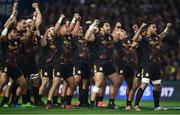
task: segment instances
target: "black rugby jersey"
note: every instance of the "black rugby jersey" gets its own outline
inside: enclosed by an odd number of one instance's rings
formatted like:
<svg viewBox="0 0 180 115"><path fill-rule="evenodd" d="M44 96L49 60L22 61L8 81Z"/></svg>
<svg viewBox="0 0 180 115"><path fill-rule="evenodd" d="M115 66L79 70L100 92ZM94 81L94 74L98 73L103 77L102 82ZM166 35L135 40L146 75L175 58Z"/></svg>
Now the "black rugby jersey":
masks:
<svg viewBox="0 0 180 115"><path fill-rule="evenodd" d="M54 58L55 63L57 61L61 61L61 63L71 63L73 62L74 48L74 40L72 36L73 35L67 35L63 36L60 36L55 38L55 44L57 51L55 55L55 60Z"/></svg>
<svg viewBox="0 0 180 115"><path fill-rule="evenodd" d="M90 59L90 54L89 45L87 41L82 37L75 36L74 39L74 50L75 48L74 54L74 58L75 64L77 62L81 62L88 63L90 61L89 57Z"/></svg>
<svg viewBox="0 0 180 115"><path fill-rule="evenodd" d="M95 34L95 39L94 43L96 44L97 48L96 47L96 52L93 53L97 53L97 58L101 60L105 60L112 61L112 50L115 48L114 43L113 37L110 35L105 35L103 36L102 34L99 33Z"/></svg>

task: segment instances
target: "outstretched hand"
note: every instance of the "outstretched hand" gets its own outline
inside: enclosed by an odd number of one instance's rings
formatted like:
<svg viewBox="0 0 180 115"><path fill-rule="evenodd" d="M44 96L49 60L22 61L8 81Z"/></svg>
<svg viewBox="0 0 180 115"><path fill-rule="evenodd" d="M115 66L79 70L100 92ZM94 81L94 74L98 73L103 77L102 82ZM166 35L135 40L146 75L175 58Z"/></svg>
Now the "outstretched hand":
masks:
<svg viewBox="0 0 180 115"><path fill-rule="evenodd" d="M96 19L93 21L93 25L97 25L101 22L97 19Z"/></svg>
<svg viewBox="0 0 180 115"><path fill-rule="evenodd" d="M115 28L119 29L123 27L122 26L120 22L117 22L115 26Z"/></svg>
<svg viewBox="0 0 180 115"><path fill-rule="evenodd" d="M142 23L141 28L146 27L148 25L146 23Z"/></svg>
<svg viewBox="0 0 180 115"><path fill-rule="evenodd" d="M136 30L138 30L138 25L134 24L136 25L133 25L133 29Z"/></svg>
<svg viewBox="0 0 180 115"><path fill-rule="evenodd" d="M170 28L172 27L172 23L167 23L167 27Z"/></svg>
<svg viewBox="0 0 180 115"><path fill-rule="evenodd" d="M139 29L140 31L144 29L147 25L146 23L142 23L142 24Z"/></svg>
<svg viewBox="0 0 180 115"><path fill-rule="evenodd" d="M39 8L38 3L33 3L32 6L34 8Z"/></svg>
<svg viewBox="0 0 180 115"><path fill-rule="evenodd" d="M38 14L38 12L33 12L33 20L36 20L36 18Z"/></svg>
<svg viewBox="0 0 180 115"><path fill-rule="evenodd" d="M61 18L65 18L65 15L63 14L60 15Z"/></svg>
<svg viewBox="0 0 180 115"><path fill-rule="evenodd" d="M91 25L93 22L89 20L85 22L87 25Z"/></svg>
<svg viewBox="0 0 180 115"><path fill-rule="evenodd" d="M17 11L18 3L16 2L14 2L13 8L12 15L15 16L17 15Z"/></svg>

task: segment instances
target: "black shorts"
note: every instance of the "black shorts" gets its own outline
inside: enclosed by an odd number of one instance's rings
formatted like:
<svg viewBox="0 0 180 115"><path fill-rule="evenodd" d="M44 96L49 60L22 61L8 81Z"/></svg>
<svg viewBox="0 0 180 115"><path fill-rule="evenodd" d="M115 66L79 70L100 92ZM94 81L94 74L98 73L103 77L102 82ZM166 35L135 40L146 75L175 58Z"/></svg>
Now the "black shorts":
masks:
<svg viewBox="0 0 180 115"><path fill-rule="evenodd" d="M41 77L49 77L51 79L53 76L53 65L48 63L43 63L45 64L41 65Z"/></svg>
<svg viewBox="0 0 180 115"><path fill-rule="evenodd" d="M10 77L14 80L15 80L22 76L23 74L21 70L17 64L15 64L3 63L2 66L2 73L6 73L8 77Z"/></svg>
<svg viewBox="0 0 180 115"><path fill-rule="evenodd" d="M138 66L137 72L136 73L136 77L141 80L142 75L144 71L142 67L143 66Z"/></svg>
<svg viewBox="0 0 180 115"><path fill-rule="evenodd" d="M117 70L118 74L123 75L126 80L130 79L128 78L133 78L134 76L134 69L133 65L129 64L121 64L123 65L119 65L117 66Z"/></svg>
<svg viewBox="0 0 180 115"><path fill-rule="evenodd" d="M54 63L53 77L60 77L64 79L64 80L72 76L73 76L73 65L71 64L57 63L55 65Z"/></svg>
<svg viewBox="0 0 180 115"><path fill-rule="evenodd" d="M86 63L79 63L75 64L75 65L73 69L73 73L74 75L78 75L82 77L83 79L87 79L91 78L92 74L91 75L92 71L91 73L92 70L90 64Z"/></svg>
<svg viewBox="0 0 180 115"><path fill-rule="evenodd" d="M147 78L151 80L152 81L161 80L161 73L159 64L155 63L147 63L143 65L142 74L142 78Z"/></svg>
<svg viewBox="0 0 180 115"><path fill-rule="evenodd" d="M116 73L116 69L112 62L106 61L108 62L104 61L98 60L94 63L93 69L94 73L99 72L105 73L104 74L105 76L112 75L110 74Z"/></svg>
<svg viewBox="0 0 180 115"><path fill-rule="evenodd" d="M28 58L24 55L19 55L17 58L17 63L19 67L22 71L24 75L26 78L30 77L29 67L29 63Z"/></svg>
<svg viewBox="0 0 180 115"><path fill-rule="evenodd" d="M29 72L30 74L34 74L39 72L38 67L37 65L34 57L30 58L29 56L28 60L29 66Z"/></svg>

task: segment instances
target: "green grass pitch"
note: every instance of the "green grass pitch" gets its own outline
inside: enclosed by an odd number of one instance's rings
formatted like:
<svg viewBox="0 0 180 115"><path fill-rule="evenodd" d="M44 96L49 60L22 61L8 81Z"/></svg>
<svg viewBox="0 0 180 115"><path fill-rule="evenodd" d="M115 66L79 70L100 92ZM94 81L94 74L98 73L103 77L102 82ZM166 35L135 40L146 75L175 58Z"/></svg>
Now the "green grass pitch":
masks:
<svg viewBox="0 0 180 115"><path fill-rule="evenodd" d="M103 108L99 108L92 110L88 108L78 108L70 110L65 109L61 109L58 107L53 107L53 108L49 110L45 110L45 107L41 107L27 108L14 108L12 107L8 108L4 108L0 107L0 114L110 114L108 115L113 114L180 114L180 101L161 101L161 106L163 106L169 108L167 111L153 111L153 101L141 101L140 106L142 107L142 111L141 112L137 112L133 110L127 111L126 111L124 107L126 102L124 101L126 100L116 100L116 105L118 105L122 106L122 109L116 110L110 110ZM74 97L72 104L75 104L77 101L76 97L75 99ZM105 100L106 104L108 103L108 100ZM44 99L44 102L46 102L46 99ZM1 96L0 99L1 100L2 100Z"/></svg>

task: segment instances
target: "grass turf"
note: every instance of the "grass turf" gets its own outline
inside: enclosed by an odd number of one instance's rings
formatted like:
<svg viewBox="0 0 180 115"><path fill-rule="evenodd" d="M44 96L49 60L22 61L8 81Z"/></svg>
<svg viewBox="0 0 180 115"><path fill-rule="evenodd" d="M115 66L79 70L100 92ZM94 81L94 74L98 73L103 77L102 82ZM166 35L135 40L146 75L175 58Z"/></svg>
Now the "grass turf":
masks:
<svg viewBox="0 0 180 115"><path fill-rule="evenodd" d="M27 108L13 108L15 107L6 108L0 107L0 114L180 114L180 101L161 101L161 106L167 107L170 109L166 111L153 111L153 101L141 101L140 106L141 104L142 110L141 112L137 112L133 110L127 111L123 108L119 110L110 110L103 108L99 108L91 110L92 109L86 108L80 108L68 110L66 109L61 109L58 107L53 107L52 109L46 110L45 111L45 107L41 107ZM116 100L116 105L125 106L125 103L127 103L123 100ZM71 104L75 104L77 101L76 97ZM105 100L106 104L108 103L108 100ZM44 101L46 100L45 98Z"/></svg>

